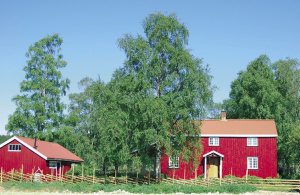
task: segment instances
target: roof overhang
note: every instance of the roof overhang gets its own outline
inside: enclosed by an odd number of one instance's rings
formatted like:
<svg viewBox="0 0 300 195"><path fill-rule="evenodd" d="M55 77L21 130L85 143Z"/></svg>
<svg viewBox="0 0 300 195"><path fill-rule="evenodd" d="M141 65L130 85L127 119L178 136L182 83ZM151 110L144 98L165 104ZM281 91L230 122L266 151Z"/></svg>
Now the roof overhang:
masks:
<svg viewBox="0 0 300 195"><path fill-rule="evenodd" d="M47 161L61 161L68 162L77 163L81 163L85 161L81 160L75 160L67 159L53 158L47 158Z"/></svg>
<svg viewBox="0 0 300 195"><path fill-rule="evenodd" d="M211 151L203 155L203 157L206 157L210 155L214 154L218 156L223 158L225 156L221 154L213 150L214 151Z"/></svg>

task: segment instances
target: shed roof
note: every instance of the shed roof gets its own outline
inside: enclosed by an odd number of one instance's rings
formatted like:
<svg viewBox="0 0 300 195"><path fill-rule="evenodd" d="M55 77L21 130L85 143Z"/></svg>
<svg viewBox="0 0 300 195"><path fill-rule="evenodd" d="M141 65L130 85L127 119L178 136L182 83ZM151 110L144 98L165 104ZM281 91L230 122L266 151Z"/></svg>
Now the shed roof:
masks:
<svg viewBox="0 0 300 195"><path fill-rule="evenodd" d="M52 142L42 141L37 139L36 143L37 147L35 149L34 146L34 139L17 136L13 137L2 144L1 143L0 148L14 140L18 141L32 151L46 160L59 160L68 161L79 162L83 162L83 160L79 157L74 154L67 149L57 143Z"/></svg>
<svg viewBox="0 0 300 195"><path fill-rule="evenodd" d="M261 137L276 137L277 135L277 131L275 123L275 121L270 119L271 120L265 119L267 120L251 119L227 119L225 120L205 120L201 121L201 136L205 137L206 136L217 136L222 137L220 136L229 137L246 137L250 136Z"/></svg>

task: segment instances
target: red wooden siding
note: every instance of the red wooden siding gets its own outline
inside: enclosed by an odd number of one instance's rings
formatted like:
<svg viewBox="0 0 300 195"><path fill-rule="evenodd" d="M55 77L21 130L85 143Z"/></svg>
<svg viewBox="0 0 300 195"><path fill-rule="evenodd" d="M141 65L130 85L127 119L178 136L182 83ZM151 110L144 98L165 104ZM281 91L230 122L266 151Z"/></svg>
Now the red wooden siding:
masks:
<svg viewBox="0 0 300 195"><path fill-rule="evenodd" d="M224 155L223 161L222 172L223 177L231 174L231 169L233 175L240 177L246 176L247 164L247 157L258 157L258 169L256 170L248 169L248 175L257 176L262 178L271 177L277 177L277 139L274 137L270 138L266 137L262 138L258 138L258 146L247 146L247 138L237 137L219 137L219 146L208 146L208 137L204 137L200 140L202 140L203 148L203 152L199 158L200 162L199 166L197 170L197 176L202 175L204 171L204 160L203 155L213 150L223 155ZM180 167L177 169L175 169L175 178L184 178L184 168L187 167L186 172L186 179L194 178L195 176L194 170L191 170L191 164L188 165L180 161ZM168 156L164 154L161 161L162 173L170 177L174 176L173 175L173 169L169 169L168 164Z"/></svg>
<svg viewBox="0 0 300 195"><path fill-rule="evenodd" d="M3 171L6 172L10 171L13 169L20 171L23 164L23 172L26 173L31 173L34 169L34 173L39 167L41 171L42 169L44 174L51 174L51 169L49 169L49 165L47 161L26 147L21 144L21 150L22 151L16 152L12 152L8 151L8 145L11 144L20 144L17 140L14 140L9 143L1 148L0 149L0 167L2 167ZM64 165L63 172L65 173L69 170L71 166L69 162L62 162L63 167Z"/></svg>

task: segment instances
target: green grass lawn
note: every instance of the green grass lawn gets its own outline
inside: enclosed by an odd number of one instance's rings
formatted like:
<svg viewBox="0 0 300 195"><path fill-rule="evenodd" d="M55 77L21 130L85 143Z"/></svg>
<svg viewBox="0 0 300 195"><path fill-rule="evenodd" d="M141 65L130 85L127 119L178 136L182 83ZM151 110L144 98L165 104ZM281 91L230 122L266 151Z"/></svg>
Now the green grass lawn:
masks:
<svg viewBox="0 0 300 195"><path fill-rule="evenodd" d="M177 185L169 184L153 184L147 185L121 184L117 185L111 184L99 184L81 183L69 184L52 182L54 183L30 183L22 182L24 183L10 182L6 182L8 183L3 183L2 187L8 191L21 191L34 192L38 191L51 192L61 192L65 191L76 192L96 192L101 191L110 192L118 190L122 190L133 193L143 193L147 194L152 193L174 193L178 192L187 193L206 193L210 192L231 193L240 193L256 191L255 187L248 185L240 184L242 185L230 184L225 184L221 186L214 186L208 187L189 185L185 185L175 184Z"/></svg>

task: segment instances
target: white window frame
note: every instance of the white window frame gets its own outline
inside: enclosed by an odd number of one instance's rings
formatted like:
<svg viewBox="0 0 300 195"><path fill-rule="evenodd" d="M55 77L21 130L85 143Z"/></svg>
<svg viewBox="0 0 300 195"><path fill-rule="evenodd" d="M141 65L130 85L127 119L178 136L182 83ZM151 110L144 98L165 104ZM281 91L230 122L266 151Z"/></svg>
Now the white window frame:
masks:
<svg viewBox="0 0 300 195"><path fill-rule="evenodd" d="M11 152L21 152L21 144L9 144L8 147L8 151Z"/></svg>
<svg viewBox="0 0 300 195"><path fill-rule="evenodd" d="M258 138L256 137L248 137L247 140L247 146L258 146Z"/></svg>
<svg viewBox="0 0 300 195"><path fill-rule="evenodd" d="M208 143L209 141L208 145L211 146L219 146L219 137L209 137Z"/></svg>
<svg viewBox="0 0 300 195"><path fill-rule="evenodd" d="M258 157L247 157L247 169L258 169Z"/></svg>
<svg viewBox="0 0 300 195"><path fill-rule="evenodd" d="M179 157L169 157L169 168L179 168ZM174 160L175 158L175 162Z"/></svg>

